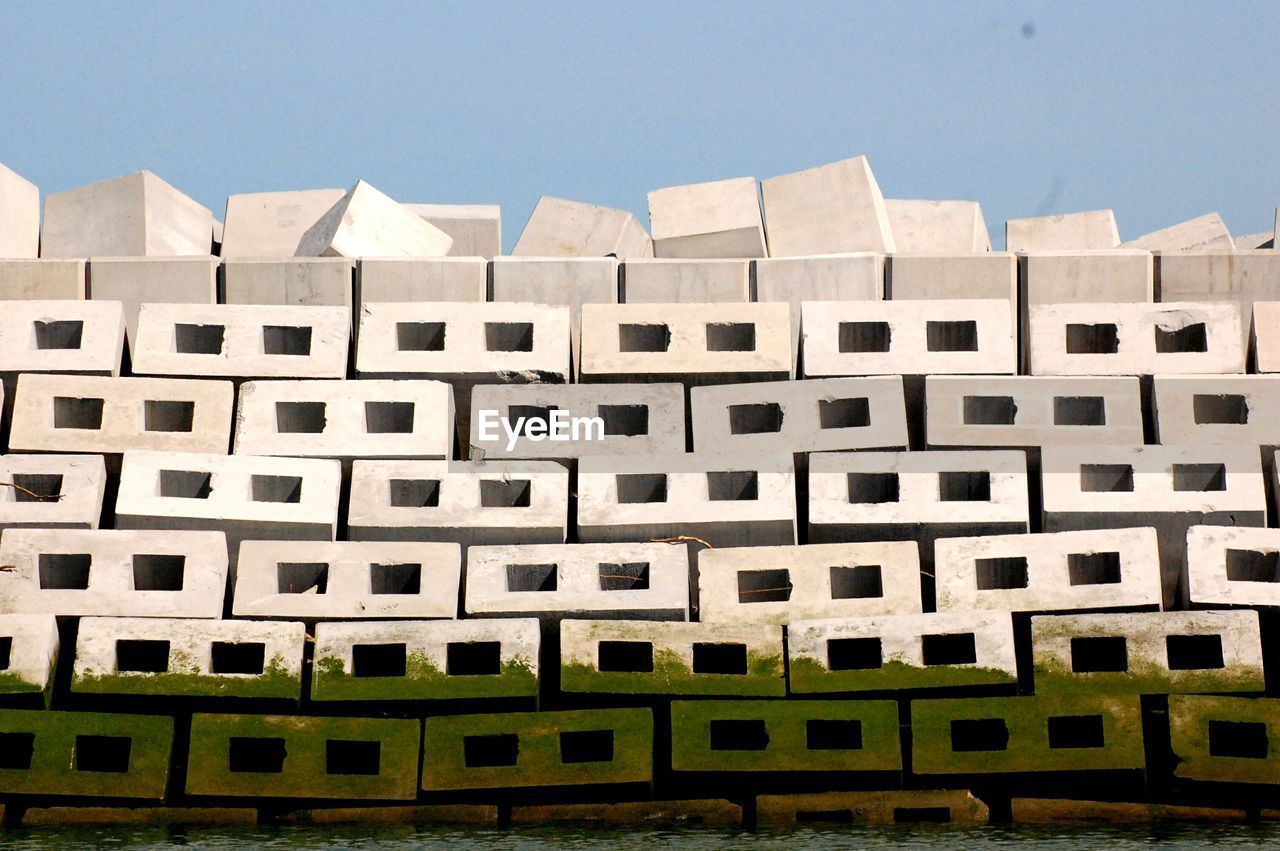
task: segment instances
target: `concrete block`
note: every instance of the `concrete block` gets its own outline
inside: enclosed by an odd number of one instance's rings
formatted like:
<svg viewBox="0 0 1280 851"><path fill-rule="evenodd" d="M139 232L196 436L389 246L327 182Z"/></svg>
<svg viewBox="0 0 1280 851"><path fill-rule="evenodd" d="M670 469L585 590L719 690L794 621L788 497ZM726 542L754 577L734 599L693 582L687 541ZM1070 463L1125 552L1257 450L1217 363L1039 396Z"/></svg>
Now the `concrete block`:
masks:
<svg viewBox="0 0 1280 851"><path fill-rule="evenodd" d="M904 614L791 622L788 628L788 681L792 694L875 691L1009 685L1018 683L1012 620L1007 614L979 612L945 612L924 614Z"/></svg>
<svg viewBox="0 0 1280 851"><path fill-rule="evenodd" d="M461 554L457 545L445 543L317 542L246 540L241 545L232 608L235 617L307 620L346 620L456 618L459 608Z"/></svg>
<svg viewBox="0 0 1280 851"><path fill-rule="evenodd" d="M618 285L619 263L615 258L509 258L496 258L490 263L491 289L490 300L494 302L518 302L566 305L570 307L572 319L571 333L575 365L578 359L581 306L588 303L618 304Z"/></svg>
<svg viewBox="0 0 1280 851"><path fill-rule="evenodd" d="M0 512L0 530L28 527L97 529L100 520L107 481L107 471L102 457L98 455L73 455L51 454L17 455L0 455Z"/></svg>
<svg viewBox="0 0 1280 851"><path fill-rule="evenodd" d="M986 774L1138 770L1145 768L1141 706L1137 695L1059 695L1043 696L911 700L912 772L919 775Z"/></svg>
<svg viewBox="0 0 1280 851"><path fill-rule="evenodd" d="M1231 250L1236 248L1230 233L1219 213L1213 212L1151 232L1122 244L1122 246L1153 251L1169 252L1207 250Z"/></svg>
<svg viewBox="0 0 1280 851"><path fill-rule="evenodd" d="M1228 251L1191 251L1162 253L1158 260L1159 301L1219 301L1234 302L1240 306L1243 318L1250 316L1255 302L1280 300L1280 252L1270 249Z"/></svg>
<svg viewBox="0 0 1280 851"><path fill-rule="evenodd" d="M295 256L304 257L334 256L356 258L366 255L380 256L438 257L447 255L453 241L450 236L367 183L359 181L309 227L298 241Z"/></svg>
<svg viewBox="0 0 1280 851"><path fill-rule="evenodd" d="M448 385L437 381L384 381L303 380L297 381L250 381L241 386L238 396L234 454L337 458L346 461L356 458L451 458L454 440L454 417L452 391Z"/></svg>
<svg viewBox="0 0 1280 851"><path fill-rule="evenodd" d="M272 823L316 825L350 825L355 824L394 825L480 825L497 828L499 812L497 805L471 804L437 804L417 806L329 807L304 810L294 810L274 820Z"/></svg>
<svg viewBox="0 0 1280 851"><path fill-rule="evenodd" d="M875 301L885 297L885 256L872 252L860 252L841 255L787 258L761 258L752 263L755 294L754 300L758 302L784 302L790 304L793 346L798 353L802 304L807 301Z"/></svg>
<svg viewBox="0 0 1280 851"><path fill-rule="evenodd" d="M566 540L570 475L565 467L553 462L462 462L394 460L356 460L352 466L347 528L351 541L446 541L466 546L541 543L562 543Z"/></svg>
<svg viewBox="0 0 1280 851"><path fill-rule="evenodd" d="M616 542L676 538L680 540L700 539L716 547L788 545L796 543L796 497L793 462L790 453L757 455L698 453L694 454L638 457L587 456L580 459L577 483L578 504L577 527L579 540L586 542Z"/></svg>
<svg viewBox="0 0 1280 851"><path fill-rule="evenodd" d="M192 716L185 790L187 795L227 797L331 799L412 800L416 795L416 775L422 728L418 719L360 718L196 714Z"/></svg>
<svg viewBox="0 0 1280 851"><path fill-rule="evenodd" d="M143 304L136 332L131 339L132 369L138 374L244 378L346 378L350 337L350 313L342 306Z"/></svg>
<svg viewBox="0 0 1280 851"><path fill-rule="evenodd" d="M1106 209L1010 220L1006 222L1006 249L1010 251L1074 251L1116 248L1121 243L1113 210Z"/></svg>
<svg viewBox="0 0 1280 851"><path fill-rule="evenodd" d="M553 804L511 807L510 820L512 825L556 825L656 827L740 827L742 823L742 807L727 800L678 800L674 801L642 801L601 804Z"/></svg>
<svg viewBox="0 0 1280 851"><path fill-rule="evenodd" d="M626 261L620 266L619 302L655 304L680 303L727 303L751 301L750 265L747 261L730 259L705 260L651 259Z"/></svg>
<svg viewBox="0 0 1280 851"><path fill-rule="evenodd" d="M321 623L317 625L311 697L313 701L359 701L436 700L490 698L536 698L538 694L538 660L540 633L537 619L524 619Z"/></svg>
<svg viewBox="0 0 1280 851"><path fill-rule="evenodd" d="M174 720L166 716L112 714L77 711L69 712L2 710L0 714L0 738L5 742L3 766L0 770L0 794L161 800L165 794L174 735Z"/></svg>
<svg viewBox="0 0 1280 851"><path fill-rule="evenodd" d="M18 374L26 372L51 372L86 375L118 376L124 347L124 328L123 305L112 301L25 300L4 304L0 322L0 376L3 380L6 400L12 401Z"/></svg>
<svg viewBox="0 0 1280 851"><path fill-rule="evenodd" d="M1263 528L1207 526L1191 526L1187 533L1186 553L1189 577L1189 598L1192 605L1230 607L1241 606L1270 608L1280 606L1280 530Z"/></svg>
<svg viewBox="0 0 1280 851"><path fill-rule="evenodd" d="M560 691L567 693L626 695L657 695L782 697L786 695L785 663L782 627L775 625L599 620L563 620L560 626Z"/></svg>
<svg viewBox="0 0 1280 851"><path fill-rule="evenodd" d="M258 810L250 807L231 808L221 807L177 807L151 806L136 808L113 806L101 807L68 806L64 807L29 807L22 815L23 828L112 827L185 827L234 826L250 829L256 827L258 820Z"/></svg>
<svg viewBox="0 0 1280 851"><path fill-rule="evenodd" d="M406 208L453 239L448 253L450 257L489 258L502 254L501 219L501 208L497 205L404 204Z"/></svg>
<svg viewBox="0 0 1280 851"><path fill-rule="evenodd" d="M1267 374L1280 373L1280 301L1261 301L1253 303L1252 328L1256 372Z"/></svg>
<svg viewBox="0 0 1280 851"><path fill-rule="evenodd" d="M1048 532L1133 526L1154 526L1158 536L1165 609L1185 607L1188 589L1185 549L1187 530L1191 525L1266 526L1266 496L1259 454L1255 446L1047 446L1043 452L1043 529Z"/></svg>
<svg viewBox="0 0 1280 851"><path fill-rule="evenodd" d="M344 197L344 189L327 189L241 194L229 195L225 211L221 256L225 258L290 258L296 254L302 235Z"/></svg>
<svg viewBox="0 0 1280 851"><path fill-rule="evenodd" d="M1262 692L1264 687L1263 656L1257 611L1168 611L1164 612L1055 615L1031 617L1031 632L1035 694L1115 693L1120 694L1172 694L1183 693Z"/></svg>
<svg viewBox="0 0 1280 851"><path fill-rule="evenodd" d="M1233 237L1234 249L1239 250L1268 249L1274 248L1274 233L1270 230Z"/></svg>
<svg viewBox="0 0 1280 851"><path fill-rule="evenodd" d="M40 227L40 200L38 187L0 162L0 258L35 258L39 256Z"/></svg>
<svg viewBox="0 0 1280 851"><path fill-rule="evenodd" d="M377 302L484 302L487 296L488 264L480 257L413 258L366 258L361 259L359 266L359 292L362 310Z"/></svg>
<svg viewBox="0 0 1280 851"><path fill-rule="evenodd" d="M348 258L306 257L283 260L226 260L223 264L223 301L227 304L266 305L343 306L350 310L354 299L355 261Z"/></svg>
<svg viewBox="0 0 1280 851"><path fill-rule="evenodd" d="M41 256L52 258L175 256L208 255L212 246L213 213L148 170L45 196Z"/></svg>
<svg viewBox="0 0 1280 851"><path fill-rule="evenodd" d="M611 256L621 259L654 257L652 240L634 215L628 211L608 208L587 203L541 196L512 251L512 256L555 257L594 257Z"/></svg>
<svg viewBox="0 0 1280 851"><path fill-rule="evenodd" d="M895 245L895 251L924 253L947 254L991 251L990 240L980 204L974 201L952 200L913 200L885 199L884 203Z"/></svg>
<svg viewBox="0 0 1280 851"><path fill-rule="evenodd" d="M791 827L803 825L846 824L877 826L930 824L983 825L989 821L988 806L966 790L893 790L869 792L831 792L777 795L761 795L756 798L756 822L758 827Z"/></svg>
<svg viewBox="0 0 1280 851"><path fill-rule="evenodd" d="M1193 781L1273 785L1280 782L1280 755L1271 744L1277 736L1276 722L1280 701L1273 698L1251 698L1198 695L1170 695L1169 702L1170 747L1175 758L1173 777Z"/></svg>
<svg viewBox="0 0 1280 851"><path fill-rule="evenodd" d="M861 251L888 253L897 250L894 235L883 197L865 155L764 180L761 184L764 217L767 224L769 257L781 257Z"/></svg>
<svg viewBox="0 0 1280 851"><path fill-rule="evenodd" d="M113 300L123 302L127 335L132 350L136 338L140 306L148 303L212 305L217 303L217 259L212 257L166 258L109 258L93 257L88 264L88 297L97 300Z"/></svg>
<svg viewBox="0 0 1280 851"><path fill-rule="evenodd" d="M54 674L60 647L58 628L54 614L0 614L0 696L9 697L20 695L45 695L53 684Z"/></svg>
<svg viewBox="0 0 1280 851"><path fill-rule="evenodd" d="M1246 810L1161 804L1102 801L1085 801L1045 798L1012 798L1011 803L1011 819L1014 824L1030 824L1059 825L1075 823L1091 823L1114 824L1125 823L1242 821L1246 819Z"/></svg>
<svg viewBox="0 0 1280 851"><path fill-rule="evenodd" d="M885 291L885 298L898 300L943 299L1007 299L1016 310L1018 300L1017 257L1009 252L940 255L902 252L887 257Z"/></svg>
<svg viewBox="0 0 1280 851"><path fill-rule="evenodd" d="M1019 254L1021 302L1025 313L1033 305L1071 303L1140 303L1154 301L1153 255L1149 252L1135 249L1112 249L1088 251L1033 251Z"/></svg>
<svg viewBox="0 0 1280 851"><path fill-rule="evenodd" d="M1030 373L1042 375L1134 375L1244 373L1247 348L1241 343L1245 336L1238 307L1231 304L1195 303L1126 304L1115 302L1031 305L1027 357Z"/></svg>
<svg viewBox="0 0 1280 851"><path fill-rule="evenodd" d="M1269 476L1274 472L1274 452L1280 445L1280 376L1264 375L1240 376L1168 376L1156 376L1153 382L1153 401L1157 442L1168 445L1186 444L1195 445L1216 444L1261 447L1264 472Z"/></svg>
<svg viewBox="0 0 1280 851"><path fill-rule="evenodd" d="M767 700L678 700L671 703L671 769L676 772L721 773L793 772L797 773L901 771L902 764L896 701L871 700L843 701L806 700L789 701Z"/></svg>
<svg viewBox="0 0 1280 851"><path fill-rule="evenodd" d="M62 299L81 300L86 298L86 261L82 259L61 260L49 259L22 259L12 260L0 259L0 300L39 300Z"/></svg>
<svg viewBox="0 0 1280 851"><path fill-rule="evenodd" d="M269 698L299 700L306 630L303 623L270 623L246 621L111 617L82 617L76 640L74 668L70 686L72 692L87 694L186 697Z"/></svg>
<svg viewBox="0 0 1280 851"><path fill-rule="evenodd" d="M867 542L767 547L732 547L701 550L697 560L700 621L709 624L779 624L828 618L851 618L922 611L918 546L911 542Z"/></svg>
<svg viewBox="0 0 1280 851"><path fill-rule="evenodd" d="M747 258L768 256L755 177L743 177L660 189L648 193L648 206L654 258ZM821 251L798 251L802 254L829 253Z"/></svg>
<svg viewBox="0 0 1280 851"><path fill-rule="evenodd" d="M1031 612L1126 608L1158 608L1161 598L1158 549L1155 531L1149 528L1109 529L1036 534L946 538L936 542L934 563L936 578L937 609L941 612L991 611L996 612Z"/></svg>
<svg viewBox="0 0 1280 851"><path fill-rule="evenodd" d="M136 531L51 529L9 529L0 540L0 563L14 566L13 570L0 572L0 611L19 613L47 613L62 616L88 616L220 618L227 579L227 560L223 534L214 532Z"/></svg>
<svg viewBox="0 0 1280 851"><path fill-rule="evenodd" d="M425 722L421 787L428 792L470 789L541 788L651 782L653 775L653 711L647 708L627 708L432 717Z"/></svg>
<svg viewBox="0 0 1280 851"><path fill-rule="evenodd" d="M503 617L516 616L550 617L587 614L595 618L663 620L687 620L689 615L689 563L686 548L660 543L635 543L627 544L562 544L515 546L472 547L467 554L464 607L467 616Z"/></svg>

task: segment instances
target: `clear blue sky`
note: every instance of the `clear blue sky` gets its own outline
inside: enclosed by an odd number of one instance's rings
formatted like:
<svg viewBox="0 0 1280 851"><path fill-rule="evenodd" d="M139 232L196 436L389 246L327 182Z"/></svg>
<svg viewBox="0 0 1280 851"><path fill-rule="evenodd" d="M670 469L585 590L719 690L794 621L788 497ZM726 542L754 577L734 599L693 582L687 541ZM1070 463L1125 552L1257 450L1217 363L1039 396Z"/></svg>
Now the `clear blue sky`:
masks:
<svg viewBox="0 0 1280 851"><path fill-rule="evenodd" d="M221 215L229 193L349 185L362 178L406 203L501 203L506 245L512 245L539 194L548 194L634 210L647 223L645 192L657 187L746 175L761 178L866 153L886 197L980 200L994 240L1001 242L1007 217L1114 207L1123 239L1216 209L1236 234L1270 230L1280 198L1280 10L1275 2L821 3L598 2L594 3L306 3L7 3L0 6L0 159L50 193L140 169L152 170Z"/></svg>

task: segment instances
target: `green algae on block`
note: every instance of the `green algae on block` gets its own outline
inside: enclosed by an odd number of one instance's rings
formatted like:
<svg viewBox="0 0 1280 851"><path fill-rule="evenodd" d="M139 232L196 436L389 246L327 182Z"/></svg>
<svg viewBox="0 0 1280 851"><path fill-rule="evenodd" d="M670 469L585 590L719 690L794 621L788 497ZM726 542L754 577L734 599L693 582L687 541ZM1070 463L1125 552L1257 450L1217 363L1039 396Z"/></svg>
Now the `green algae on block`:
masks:
<svg viewBox="0 0 1280 851"><path fill-rule="evenodd" d="M317 701L426 700L536 697L538 693L538 676L528 660L514 659L502 663L497 674L449 674L439 668L431 658L422 653L408 653L405 658L405 672L403 676L357 676L348 670L342 659L336 656L317 657L313 665L311 699Z"/></svg>
<svg viewBox="0 0 1280 851"><path fill-rule="evenodd" d="M1169 699L1170 747L1179 760L1174 770L1174 776L1191 780L1261 784L1280 784L1280 699L1181 695L1171 695Z"/></svg>
<svg viewBox="0 0 1280 851"><path fill-rule="evenodd" d="M892 771L902 769L897 703L893 701L780 700L740 701L674 701L671 706L672 740L672 768L676 771L715 772L748 771Z"/></svg>
<svg viewBox="0 0 1280 851"><path fill-rule="evenodd" d="M421 786L426 791L529 787L544 787L651 782L653 773L653 713L647 708L631 708L449 716L426 719Z"/></svg>
<svg viewBox="0 0 1280 851"><path fill-rule="evenodd" d="M791 660L789 671L790 686L793 693L835 693L880 690L888 691L893 690L1004 685L1016 683L1018 678L1003 670L976 666L940 665L925 667L913 665L898 661L889 661L876 668L843 670L830 670L814 659L800 656Z"/></svg>
<svg viewBox="0 0 1280 851"><path fill-rule="evenodd" d="M280 699L299 700L301 692L301 679L299 674L288 669L282 658L276 657L265 665L261 674L226 675L190 671L149 673L107 673L77 672L72 681L72 691L83 693L151 696Z"/></svg>

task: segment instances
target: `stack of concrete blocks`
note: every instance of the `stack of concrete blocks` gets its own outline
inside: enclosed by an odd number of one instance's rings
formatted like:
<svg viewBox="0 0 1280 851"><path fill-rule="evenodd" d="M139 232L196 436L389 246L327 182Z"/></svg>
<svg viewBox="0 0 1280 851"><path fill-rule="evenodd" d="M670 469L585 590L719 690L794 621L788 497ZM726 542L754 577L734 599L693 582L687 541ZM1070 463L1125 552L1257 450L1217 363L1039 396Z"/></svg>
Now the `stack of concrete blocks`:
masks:
<svg viewBox="0 0 1280 851"><path fill-rule="evenodd" d="M403 204L406 208L446 234L453 239L447 256L486 259L502 254L501 220L501 208L497 205L413 204Z"/></svg>
<svg viewBox="0 0 1280 851"><path fill-rule="evenodd" d="M759 196L755 177L744 177L658 189L648 194L648 206L653 245L653 256L657 258L751 258L768 256ZM803 251L798 253L828 253Z"/></svg>
<svg viewBox="0 0 1280 851"><path fill-rule="evenodd" d="M0 300L8 301L31 300L84 300L87 296L86 260L82 259L8 259L0 257Z"/></svg>
<svg viewBox="0 0 1280 851"><path fill-rule="evenodd" d="M101 455L42 454L22 455L0 455L0 507L0 530L23 528L68 528L97 529L102 515L108 479L106 466Z"/></svg>
<svg viewBox="0 0 1280 851"><path fill-rule="evenodd" d="M217 289L218 260L212 257L95 257L90 259L86 273L88 297L95 300L113 300L123 303L127 337L131 355L135 348L140 308L144 304L214 305L218 303Z"/></svg>
<svg viewBox="0 0 1280 851"><path fill-rule="evenodd" d="M439 257L448 253L452 245L452 237L365 182L360 180L302 234L296 246L295 257L337 257L358 258L365 255L378 256Z"/></svg>
<svg viewBox="0 0 1280 851"><path fill-rule="evenodd" d="M616 304L619 300L619 262L614 258L495 258L490 265L489 301L535 303L569 306L571 313L571 340L575 370L579 359L581 319L581 309L584 304Z"/></svg>
<svg viewBox="0 0 1280 851"><path fill-rule="evenodd" d="M654 256L653 240L631 212L546 196L541 196L512 251L512 256L547 257L613 257L624 260L634 258L650 258Z"/></svg>
<svg viewBox="0 0 1280 851"><path fill-rule="evenodd" d="M1179 302L1192 301L1236 303L1240 308L1241 316L1247 318L1253 314L1254 303L1280 300L1280 252L1268 249L1255 250L1164 252L1158 258L1159 300ZM1245 345L1248 345L1249 328L1245 327Z"/></svg>
<svg viewBox="0 0 1280 851"><path fill-rule="evenodd" d="M765 223L768 229L768 253L770 257L788 257L864 251L891 253L898 249L886 205L866 157L861 156L761 181L761 192Z"/></svg>
<svg viewBox="0 0 1280 851"><path fill-rule="evenodd" d="M895 252L938 254L944 255L988 252L992 248L980 204L972 201L952 200L912 200L886 199L884 203L894 240Z"/></svg>
<svg viewBox="0 0 1280 851"><path fill-rule="evenodd" d="M0 258L35 258L39 256L41 212L39 190L37 186L0 162Z"/></svg>
<svg viewBox="0 0 1280 851"><path fill-rule="evenodd" d="M0 657L4 663L0 670L0 696L7 701L23 697L34 698L34 702L44 706L48 705L59 656L60 641L56 618L52 613L0 614Z"/></svg>
<svg viewBox="0 0 1280 851"><path fill-rule="evenodd" d="M1264 528L1214 526L1193 526L1188 530L1186 543L1190 604L1196 608L1212 607L1219 608L1252 607L1272 610L1280 605L1280 530Z"/></svg>

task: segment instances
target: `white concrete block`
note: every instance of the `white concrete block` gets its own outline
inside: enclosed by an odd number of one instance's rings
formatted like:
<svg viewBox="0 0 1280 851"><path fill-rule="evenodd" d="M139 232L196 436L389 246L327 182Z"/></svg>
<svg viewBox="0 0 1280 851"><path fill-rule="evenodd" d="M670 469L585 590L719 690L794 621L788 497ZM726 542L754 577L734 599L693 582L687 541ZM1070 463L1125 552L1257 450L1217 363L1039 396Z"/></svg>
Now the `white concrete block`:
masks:
<svg viewBox="0 0 1280 851"><path fill-rule="evenodd" d="M980 204L974 201L952 200L913 200L885 199L884 203L895 245L895 251L931 254L948 254L991 251L990 240Z"/></svg>
<svg viewBox="0 0 1280 851"><path fill-rule="evenodd" d="M622 262L620 270L619 303L680 303L751 302L749 263L745 260L723 259L715 260L646 259Z"/></svg>
<svg viewBox="0 0 1280 851"><path fill-rule="evenodd" d="M1233 237L1234 248L1238 250L1269 249L1274 248L1274 233L1270 230Z"/></svg>
<svg viewBox="0 0 1280 851"><path fill-rule="evenodd" d="M654 258L747 258L768 256L755 177L744 177L658 189L647 194ZM821 251L801 251L796 253L829 253Z"/></svg>
<svg viewBox="0 0 1280 851"><path fill-rule="evenodd" d="M1261 301L1253 303L1252 325L1253 329L1253 347L1256 372L1269 374L1280 373L1280 301Z"/></svg>
<svg viewBox="0 0 1280 851"><path fill-rule="evenodd" d="M226 205L221 253L222 258L292 258L296 253L302 236L330 209L344 197L344 189L325 189L229 195Z"/></svg>
<svg viewBox="0 0 1280 851"><path fill-rule="evenodd" d="M1231 235L1220 214L1214 212L1145 234L1133 240L1123 243L1123 247L1138 248L1151 251L1172 252L1194 250L1232 250L1235 246Z"/></svg>
<svg viewBox="0 0 1280 851"><path fill-rule="evenodd" d="M1260 446L1264 448L1280 446L1280 376L1158 376L1153 380L1156 434L1159 443L1167 445L1196 445L1215 444Z"/></svg>
<svg viewBox="0 0 1280 851"><path fill-rule="evenodd" d="M576 365L580 338L580 308L584 303L618 304L618 284L619 264L615 258L508 258L494 258L490 265L492 287L491 302L518 302L567 305L571 308L572 318L571 334Z"/></svg>
<svg viewBox="0 0 1280 851"><path fill-rule="evenodd" d="M1149 302L1154 301L1154 259L1149 251L1116 248L1107 250L1040 251L1019 253L1021 297L1024 311L1033 305L1064 303Z"/></svg>
<svg viewBox="0 0 1280 851"><path fill-rule="evenodd" d="M59 653L60 642L56 619L52 614L0 614L0 643L4 648L4 676L0 683L0 695L45 693L53 683L54 671Z"/></svg>
<svg viewBox="0 0 1280 851"><path fill-rule="evenodd" d="M212 257L168 258L95 258L88 263L88 292L91 299L121 301L124 305L127 336L131 346L136 336L139 310L143 303L189 304L208 305L217 304L217 259Z"/></svg>
<svg viewBox="0 0 1280 851"><path fill-rule="evenodd" d="M223 301L227 304L262 305L319 305L352 307L355 276L355 261L348 258L306 257L283 260L228 260L223 262Z"/></svg>
<svg viewBox="0 0 1280 851"><path fill-rule="evenodd" d="M1121 243L1113 210L1106 209L1092 211L1010 220L1006 222L1006 251L1072 251L1115 248Z"/></svg>
<svg viewBox="0 0 1280 851"><path fill-rule="evenodd" d="M596 257L611 256L620 259L654 257L652 240L634 215L627 211L546 196L541 196L512 251L512 256L553 257Z"/></svg>
<svg viewBox="0 0 1280 851"><path fill-rule="evenodd" d="M4 378L6 393L11 394L19 372L53 372L88 375L115 376L119 374L125 336L123 306L119 302L103 301L76 301L64 299L20 301L5 304L0 312L0 372Z"/></svg>
<svg viewBox="0 0 1280 851"><path fill-rule="evenodd" d="M357 258L365 255L378 256L414 256L431 257L446 256L452 244L452 238L442 231L364 181L359 181L337 202L306 230L297 245L295 255L301 257L335 256Z"/></svg>
<svg viewBox="0 0 1280 851"><path fill-rule="evenodd" d="M502 254L501 219L501 208L497 205L404 204L406 208L446 234L453 240L448 253L450 257L489 258Z"/></svg>
<svg viewBox="0 0 1280 851"><path fill-rule="evenodd" d="M23 454L0 455L0 512L0 529L31 527L95 529L99 526L108 474L101 455Z"/></svg>
<svg viewBox="0 0 1280 851"><path fill-rule="evenodd" d="M1160 300L1173 301L1234 301L1242 306L1242 315L1247 315L1253 302L1280 300L1280 252L1270 249L1228 251L1191 251L1160 254L1159 263Z"/></svg>
<svg viewBox="0 0 1280 851"><path fill-rule="evenodd" d="M40 256L52 258L175 256L208 255L212 248L213 213L151 172L143 171L46 196Z"/></svg>
<svg viewBox="0 0 1280 851"><path fill-rule="evenodd" d="M62 299L81 300L86 298L86 261L82 259L61 260L57 259L30 259L8 260L0 259L0 300L39 300Z"/></svg>
<svg viewBox="0 0 1280 851"><path fill-rule="evenodd" d="M35 258L39 256L40 227L40 200L38 187L0 162L0 258Z"/></svg>
<svg viewBox="0 0 1280 851"><path fill-rule="evenodd" d="M483 258L458 256L442 258L361 258L359 266L359 292L361 307L378 302L485 302L487 295L488 265Z"/></svg>
<svg viewBox="0 0 1280 851"><path fill-rule="evenodd" d="M1190 603L1199 606L1280 607L1280 530L1275 529L1208 525L1189 527L1186 540Z"/></svg>
<svg viewBox="0 0 1280 851"><path fill-rule="evenodd" d="M1017 258L1013 253L995 252L980 254L952 254L944 255L909 253L902 252L887 258L885 299L903 300L936 298L941 299L1007 299L1015 309L1018 301Z"/></svg>
<svg viewBox="0 0 1280 851"><path fill-rule="evenodd" d="M890 252L897 250L884 200L866 157L860 156L761 181L764 216L767 225L769 257L781 257L861 251Z"/></svg>

